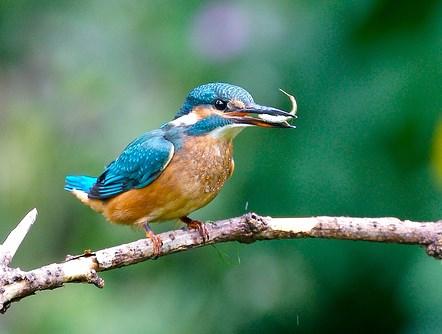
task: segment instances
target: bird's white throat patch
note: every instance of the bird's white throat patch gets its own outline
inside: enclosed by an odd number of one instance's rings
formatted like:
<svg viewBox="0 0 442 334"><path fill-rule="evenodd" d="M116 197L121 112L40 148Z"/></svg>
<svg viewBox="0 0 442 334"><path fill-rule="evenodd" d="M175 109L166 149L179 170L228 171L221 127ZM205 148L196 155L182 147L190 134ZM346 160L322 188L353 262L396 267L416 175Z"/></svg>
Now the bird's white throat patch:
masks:
<svg viewBox="0 0 442 334"><path fill-rule="evenodd" d="M251 126L253 125L247 124L231 124L221 127L219 127L209 132L209 135L217 139L232 139L244 129L246 127Z"/></svg>
<svg viewBox="0 0 442 334"><path fill-rule="evenodd" d="M191 112L178 118L168 123L174 126L183 126L192 125L199 121L199 117L195 113Z"/></svg>

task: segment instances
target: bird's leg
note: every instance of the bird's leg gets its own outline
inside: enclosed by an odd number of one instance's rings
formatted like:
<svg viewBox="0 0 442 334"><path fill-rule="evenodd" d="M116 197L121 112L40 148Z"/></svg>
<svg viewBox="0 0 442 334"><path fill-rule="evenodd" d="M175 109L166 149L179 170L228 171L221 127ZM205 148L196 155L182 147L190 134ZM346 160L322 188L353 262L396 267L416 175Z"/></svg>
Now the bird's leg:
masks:
<svg viewBox="0 0 442 334"><path fill-rule="evenodd" d="M197 229L200 234L204 242L208 241L209 237L209 234L207 229L204 223L200 221L192 219L188 216L184 216L179 218L181 221L186 224L188 229Z"/></svg>
<svg viewBox="0 0 442 334"><path fill-rule="evenodd" d="M162 241L160 237L154 233L147 222L146 221L143 225L145 231L146 237L150 239L152 243L153 253L153 254L155 258L159 256L161 252L162 245L163 245Z"/></svg>

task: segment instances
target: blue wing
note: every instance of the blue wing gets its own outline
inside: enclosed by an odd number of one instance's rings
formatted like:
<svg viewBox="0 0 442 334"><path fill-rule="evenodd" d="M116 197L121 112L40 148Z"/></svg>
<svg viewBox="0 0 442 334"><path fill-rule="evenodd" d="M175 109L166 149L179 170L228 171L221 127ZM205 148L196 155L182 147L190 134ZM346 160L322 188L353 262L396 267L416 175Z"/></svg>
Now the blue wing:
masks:
<svg viewBox="0 0 442 334"><path fill-rule="evenodd" d="M148 185L156 179L166 167L172 158L174 153L174 147L172 143L163 137L164 133L161 129L145 133L128 145L117 159L108 165L102 175L99 176L96 183L92 187L88 193L89 198L98 199L108 199L128 190L133 189L142 188Z"/></svg>

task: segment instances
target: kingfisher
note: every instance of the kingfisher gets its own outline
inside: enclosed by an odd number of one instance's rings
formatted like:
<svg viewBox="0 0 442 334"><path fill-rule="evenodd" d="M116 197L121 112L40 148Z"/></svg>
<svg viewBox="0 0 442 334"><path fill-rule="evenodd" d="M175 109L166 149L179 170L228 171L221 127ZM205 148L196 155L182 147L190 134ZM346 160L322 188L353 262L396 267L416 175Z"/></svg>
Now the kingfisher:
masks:
<svg viewBox="0 0 442 334"><path fill-rule="evenodd" d="M234 166L232 141L239 132L246 127L256 126L260 127L295 128L286 121L294 117L296 105L292 98L293 112L287 112L276 108L259 105L244 88L225 83L207 83L199 86L191 90L172 121L164 124L158 129L146 132L128 144L119 156L106 167L99 177L70 175L66 177L64 189L72 193L83 203L103 215L112 223L123 224L144 228L147 237L151 240L154 255L160 255L162 244L161 240L152 230L149 223L179 219L191 229L197 229L205 241L209 236L202 222L190 218L189 214L206 205L216 197L226 181L233 174Z"/></svg>

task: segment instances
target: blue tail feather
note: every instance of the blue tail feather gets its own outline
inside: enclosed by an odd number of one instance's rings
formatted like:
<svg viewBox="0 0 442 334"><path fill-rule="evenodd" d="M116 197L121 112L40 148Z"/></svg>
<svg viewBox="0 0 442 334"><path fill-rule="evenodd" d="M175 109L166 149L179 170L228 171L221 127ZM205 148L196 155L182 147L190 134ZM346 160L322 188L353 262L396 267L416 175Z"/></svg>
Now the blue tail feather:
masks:
<svg viewBox="0 0 442 334"><path fill-rule="evenodd" d="M96 177L84 176L78 176L70 175L65 178L65 185L64 189L68 191L72 191L75 189L83 191L87 193L89 193L90 190L95 183L96 183L97 179Z"/></svg>

